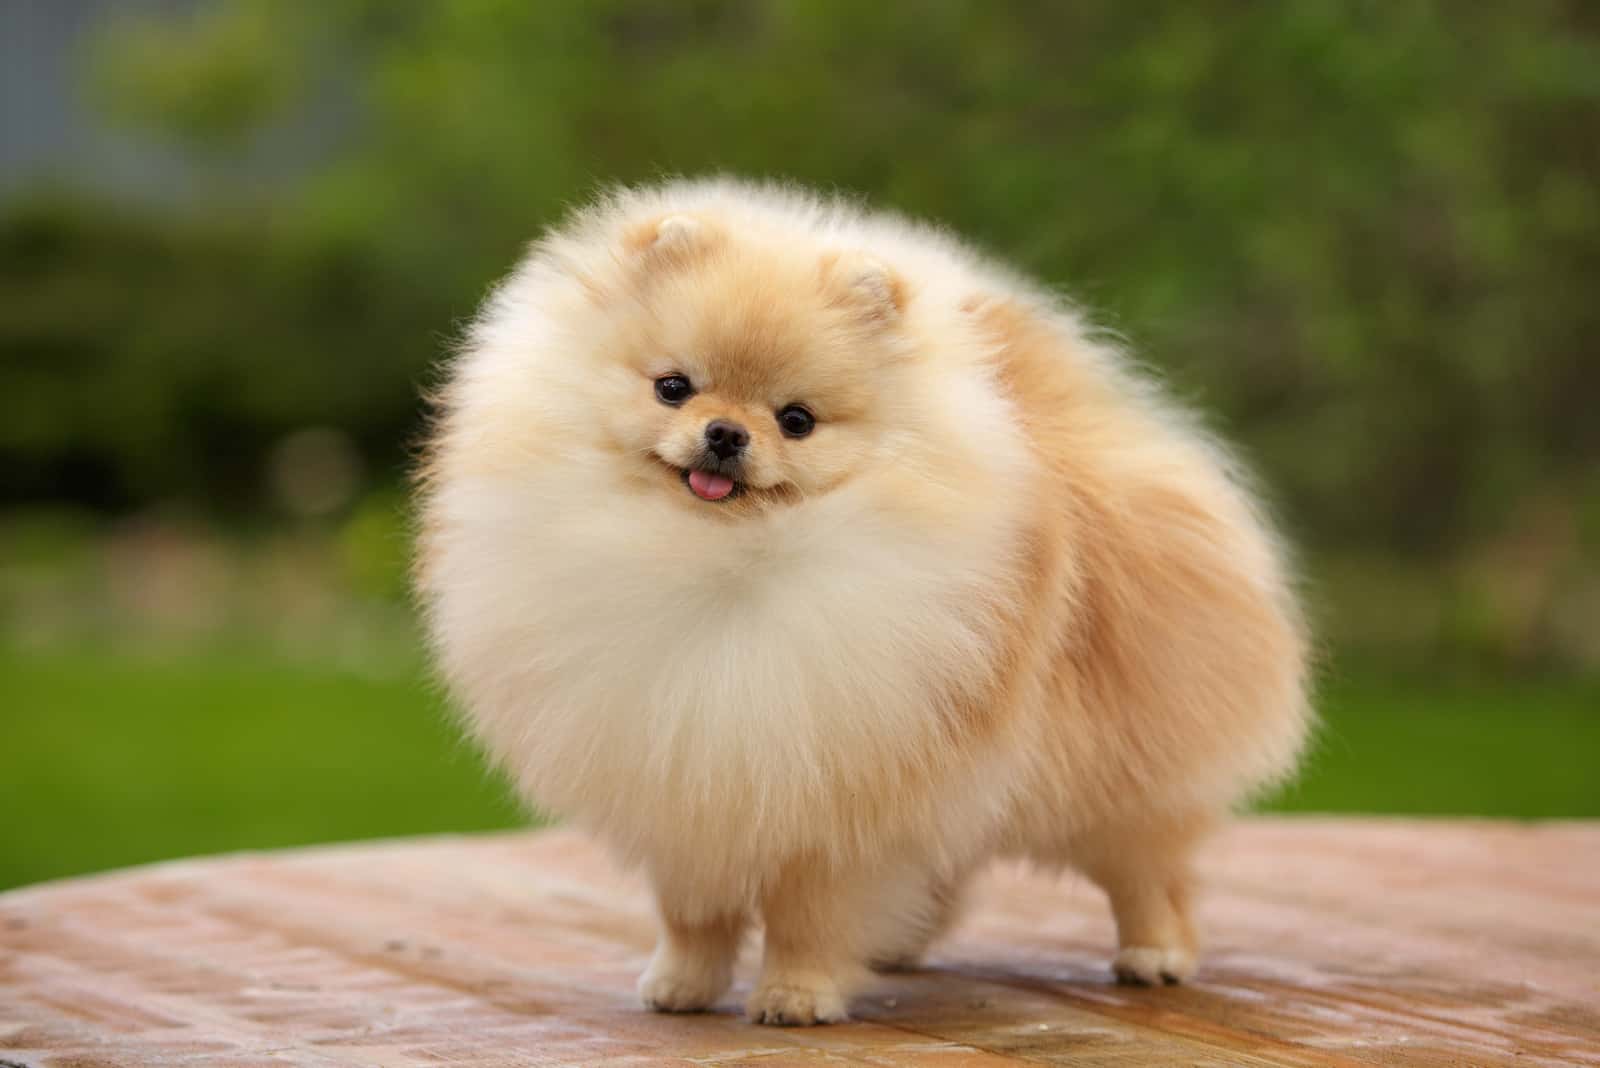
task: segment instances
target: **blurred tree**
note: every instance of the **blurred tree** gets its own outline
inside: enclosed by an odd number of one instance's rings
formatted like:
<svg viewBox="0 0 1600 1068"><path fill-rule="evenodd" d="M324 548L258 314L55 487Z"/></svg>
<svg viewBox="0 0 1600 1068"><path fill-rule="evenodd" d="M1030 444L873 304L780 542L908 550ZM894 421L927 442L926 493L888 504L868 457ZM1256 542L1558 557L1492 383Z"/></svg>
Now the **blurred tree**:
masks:
<svg viewBox="0 0 1600 1068"><path fill-rule="evenodd" d="M400 279L368 249L345 241L291 242L246 218L151 219L120 209L58 201L34 201L14 208L0 233L0 396L21 399L0 427L0 499L68 498L110 509L181 496L216 510L253 510L262 499L268 449L279 437L306 425L338 425L392 478L400 473L403 446L415 426L417 387L447 321L424 278Z"/></svg>
<svg viewBox="0 0 1600 1068"><path fill-rule="evenodd" d="M118 19L100 36L99 62L91 66L91 86L106 113L120 120L168 135L183 149L206 157L236 152L294 100L298 87L293 56L280 32L274 9L258 3L203 7L188 16L170 21Z"/></svg>

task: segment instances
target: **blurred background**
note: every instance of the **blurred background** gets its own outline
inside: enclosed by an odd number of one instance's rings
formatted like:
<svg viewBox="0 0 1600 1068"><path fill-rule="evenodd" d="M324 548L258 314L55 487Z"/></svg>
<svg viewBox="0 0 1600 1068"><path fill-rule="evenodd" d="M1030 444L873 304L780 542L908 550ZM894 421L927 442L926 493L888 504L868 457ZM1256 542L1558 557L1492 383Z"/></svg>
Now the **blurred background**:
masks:
<svg viewBox="0 0 1600 1068"><path fill-rule="evenodd" d="M365 836L510 826L524 817L456 735L425 667L407 594L407 466L419 432L419 390L465 318L530 237L602 183L717 170L794 178L937 219L1082 300L1242 448L1298 546L1326 662L1319 700L1326 722L1301 783L1264 801L1274 809L1544 817L1600 816L1600 162L1600 7L1585 0L1073 3L651 2L3 0L0 25L0 887L168 856Z"/></svg>

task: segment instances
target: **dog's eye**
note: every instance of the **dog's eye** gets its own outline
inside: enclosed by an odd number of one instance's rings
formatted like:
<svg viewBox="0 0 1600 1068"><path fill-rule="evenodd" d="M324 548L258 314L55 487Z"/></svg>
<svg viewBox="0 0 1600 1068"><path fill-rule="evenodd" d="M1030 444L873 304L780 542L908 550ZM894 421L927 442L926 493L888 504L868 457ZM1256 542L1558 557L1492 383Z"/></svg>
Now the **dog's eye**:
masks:
<svg viewBox="0 0 1600 1068"><path fill-rule="evenodd" d="M654 386L656 395L661 402L673 406L680 405L693 396L695 391L687 377L679 374L668 374L655 380Z"/></svg>
<svg viewBox="0 0 1600 1068"><path fill-rule="evenodd" d="M811 433L814 428L816 420L812 413L801 405L790 405L777 412L777 418L781 431L790 438L802 438Z"/></svg>

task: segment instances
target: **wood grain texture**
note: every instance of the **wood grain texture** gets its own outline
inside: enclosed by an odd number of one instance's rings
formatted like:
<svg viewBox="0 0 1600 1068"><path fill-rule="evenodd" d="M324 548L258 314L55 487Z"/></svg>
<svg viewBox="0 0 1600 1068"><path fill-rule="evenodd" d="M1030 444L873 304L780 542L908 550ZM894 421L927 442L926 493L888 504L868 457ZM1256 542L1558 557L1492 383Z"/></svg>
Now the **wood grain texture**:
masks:
<svg viewBox="0 0 1600 1068"><path fill-rule="evenodd" d="M756 1028L734 1014L755 966L754 946L747 947L738 986L717 1014L655 1017L637 1006L632 987L652 944L653 924L641 885L615 871L596 847L570 831L415 840L188 861L17 890L0 896L0 1066L79 1068L163 1066L852 1064L974 1066L1026 1063L1095 1066L1600 1065L1600 826L1280 819L1243 822L1206 852L1202 914L1211 947L1194 986L1153 990L1118 988L1107 977L1112 934L1101 895L1080 880L1000 867L986 877L969 917L921 973L887 977L857 1006L857 1023L805 1031Z"/></svg>

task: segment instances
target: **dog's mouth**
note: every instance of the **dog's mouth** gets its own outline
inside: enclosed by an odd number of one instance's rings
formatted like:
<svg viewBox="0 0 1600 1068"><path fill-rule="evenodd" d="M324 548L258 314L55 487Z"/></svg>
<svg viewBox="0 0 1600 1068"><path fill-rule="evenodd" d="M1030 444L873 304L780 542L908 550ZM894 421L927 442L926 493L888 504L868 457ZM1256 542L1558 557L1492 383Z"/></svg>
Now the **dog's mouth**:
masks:
<svg viewBox="0 0 1600 1068"><path fill-rule="evenodd" d="M697 468L688 468L681 471L682 480L692 493L700 499L710 502L716 502L735 499L744 493L744 484L724 473Z"/></svg>
<svg viewBox="0 0 1600 1068"><path fill-rule="evenodd" d="M743 465L736 460L722 461L712 455L703 452L692 456L687 467L674 463L652 450L649 456L666 471L670 473L698 499L710 503L725 503L740 499L753 490L743 478Z"/></svg>
<svg viewBox="0 0 1600 1068"><path fill-rule="evenodd" d="M716 457L702 454L693 456L688 467L681 467L652 450L648 456L663 472L675 478L697 499L712 504L729 504L747 499L758 506L792 503L801 498L793 483L780 482L770 486L752 485L744 477L744 465L736 461L720 463Z"/></svg>

